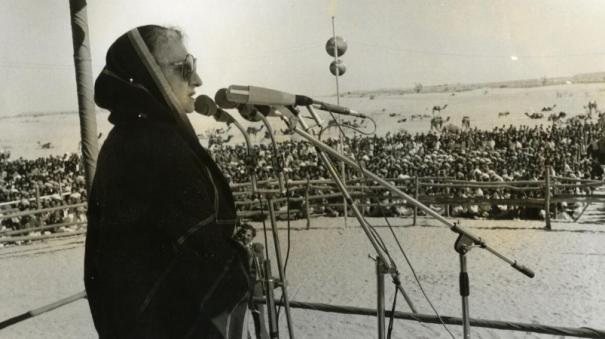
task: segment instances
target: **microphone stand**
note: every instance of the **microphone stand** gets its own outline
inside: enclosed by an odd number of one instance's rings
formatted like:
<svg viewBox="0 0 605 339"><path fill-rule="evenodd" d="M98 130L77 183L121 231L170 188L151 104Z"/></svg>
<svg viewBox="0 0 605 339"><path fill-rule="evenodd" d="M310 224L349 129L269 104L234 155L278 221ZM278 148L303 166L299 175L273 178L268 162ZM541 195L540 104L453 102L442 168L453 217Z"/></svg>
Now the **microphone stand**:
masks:
<svg viewBox="0 0 605 339"><path fill-rule="evenodd" d="M250 174L250 176L252 187L252 194L256 193L257 189L257 183L255 171L257 159L254 151L252 148L249 135L240 123L236 120L229 114L224 111L222 112L231 119L227 123L233 123L240 131L244 137L247 148L248 157L245 162Z"/></svg>
<svg viewBox="0 0 605 339"><path fill-rule="evenodd" d="M477 246L486 250L510 265L518 271L531 278L535 275L532 270L514 260L510 259L489 246L484 240L459 227L457 223L452 223L428 207L399 189L394 185L372 172L362 167L354 160L339 153L307 132L305 121L297 116L292 121L284 119L292 131L296 133L315 146L326 168L336 182L341 192L350 203L353 211L362 228L370 240L378 255L377 260L377 269L390 274L399 291L403 291L398 280L398 274L393 262L384 261L384 252L377 243L375 237L370 232L367 224L349 195L334 169L329 164L326 153L332 156L359 171L396 195L402 198L450 228L454 232L459 235L455 248L460 255L461 272L460 288L463 305L463 313L465 328L465 338L470 338L470 322L468 308L468 276L466 272L466 254L471 246ZM378 307L378 339L384 339L384 303L381 297L380 278L378 284ZM311 106L306 107L319 125L319 118ZM290 110L296 116L297 111ZM297 123L301 125L302 129L297 127ZM415 313L410 302L407 302ZM382 263L384 267L378 267Z"/></svg>
<svg viewBox="0 0 605 339"><path fill-rule="evenodd" d="M376 236L370 229L370 227L354 202L351 196L334 167L331 161L327 156L322 147L317 147L321 144L335 152L336 154L340 154L322 143L306 132L309 129L305 121L301 119L297 119L294 124L289 119L285 122L296 132L314 145L325 169L327 170L346 200L352 211L375 250L377 255L375 259L377 282L377 310L378 332L378 339L385 339L385 300L384 274L390 274L397 289L402 294L413 313L417 312L411 300L403 288L401 282L397 268L393 260L382 246ZM321 127L321 121L311 106L306 106L319 127ZM296 123L299 123L303 129L296 127Z"/></svg>
<svg viewBox="0 0 605 339"><path fill-rule="evenodd" d="M286 273L285 273L277 227L273 198L275 194L283 194L285 190L283 170L279 159L274 158L273 165L278 174L278 179L279 189L257 189L257 193L263 194L267 202L268 206L275 253L280 282L278 285L281 287L285 314L286 314L287 325L290 339L294 339L293 324L291 316L289 296L288 295ZM269 327L269 334L271 338L279 338L276 307L275 308L274 286L274 282L271 270L271 265L268 254L268 246L266 246L267 252L265 263L265 281L267 308ZM269 122L263 114L255 113L262 121L269 133L273 149L277 155L277 146L273 134L273 130Z"/></svg>
<svg viewBox="0 0 605 339"><path fill-rule="evenodd" d="M274 158L273 162L273 166L277 173L278 177L278 181L280 193L284 194L286 190L285 189L283 170L282 166L280 161L274 157L271 158ZM274 136L274 132L272 127L266 117L262 114L257 112L256 116L260 118L265 126L270 137L271 143L274 150L278 157L281 155L276 153L278 153L277 146Z"/></svg>
<svg viewBox="0 0 605 339"><path fill-rule="evenodd" d="M467 271L466 258L466 254L470 251L473 246L472 240L465 236L460 234L455 242L454 247L455 251L459 253L460 265L459 284L459 288L462 301L463 339L470 339L470 319L468 298L470 294L470 288L469 279Z"/></svg>
<svg viewBox="0 0 605 339"><path fill-rule="evenodd" d="M249 135L240 123L236 120L226 111L220 112L225 115L227 124L233 123L240 131L244 137L247 149L248 157L245 162L250 175L252 186L252 194L261 193L266 195L266 197L269 202L269 211L274 237L274 242L279 244L276 235L275 219L272 202L269 194L274 193L267 190L259 190L257 186L256 173L257 160L255 151L252 148ZM268 314L269 330L271 338L279 338L277 319L277 314L275 311L274 286L274 282L271 270L271 263L267 252L264 263L265 294ZM290 329L289 303L287 303L287 311L288 325ZM281 263L281 254L277 251L278 264ZM285 280L281 275L282 270L280 268L280 277L284 282ZM280 180L280 187L284 184ZM266 126L269 127L267 121ZM291 338L294 338L291 333ZM286 302L288 302L287 297Z"/></svg>

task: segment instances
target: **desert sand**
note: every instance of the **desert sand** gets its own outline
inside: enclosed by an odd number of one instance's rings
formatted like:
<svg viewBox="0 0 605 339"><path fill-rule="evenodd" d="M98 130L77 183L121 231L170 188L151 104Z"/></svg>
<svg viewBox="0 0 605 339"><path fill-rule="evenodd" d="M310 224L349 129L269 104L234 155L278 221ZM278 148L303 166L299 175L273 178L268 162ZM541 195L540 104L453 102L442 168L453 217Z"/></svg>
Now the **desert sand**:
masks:
<svg viewBox="0 0 605 339"><path fill-rule="evenodd" d="M461 225L485 239L491 247L535 270L535 278L529 279L486 251L478 248L467 254L471 286L470 313L473 318L500 320L570 327L589 327L605 329L605 212L603 205L593 205L577 223L553 222L553 231L543 231L543 221L515 221L461 220ZM450 122L459 125L463 116L470 116L472 126L484 129L511 124L522 125L548 124L547 119L531 120L523 113L539 111L542 106L558 105L556 111L566 111L570 117L585 112L584 106L590 99L602 102L605 97L605 84L600 83L523 88L482 89L456 93L429 93L394 95L387 91L374 95L353 95L343 98L342 104L370 115L377 121L379 135L405 130L412 133L429 131L429 118L411 120L413 115L431 115L433 105L449 105L440 115L451 118ZM290 259L287 271L289 291L292 300L376 308L375 263L367 257L374 252L362 230L350 219L346 229L342 218L313 218L312 230L305 230L305 221L292 222ZM0 321L83 291L83 236L0 249ZM461 317L461 305L458 288L459 257L452 247L457 235L435 221L421 218L415 227L409 219L391 219L396 233L430 299L442 315ZM5 118L0 125L0 144L15 157L32 158L77 151L79 131L77 114ZM0 338L96 338L86 300L79 301L0 331ZM296 338L376 338L376 321L374 317L340 315L302 310L292 310ZM404 288L420 313L432 313L383 219L371 219L398 264ZM397 320L393 338L450 338L449 334L440 325L425 325L413 321ZM553 338L548 335L472 328L473 338ZM224 126L199 116L192 116L193 123L198 131ZM99 131L106 135L110 128L105 112L98 115ZM285 255L287 243L286 223L279 222L282 251ZM387 280L387 305L389 308L394 288ZM41 149L35 141L52 142L53 149ZM447 326L457 338L461 336L461 326ZM398 311L409 311L402 298L398 298ZM287 337L285 316L280 321L282 337ZM510 111L510 115L499 117L498 112ZM255 241L263 242L262 232ZM408 119L405 123L395 123L402 118Z"/></svg>
<svg viewBox="0 0 605 339"><path fill-rule="evenodd" d="M471 287L470 315L474 318L545 324L555 326L605 328L605 229L602 223L605 212L602 206L593 206L578 223L553 222L553 231L543 231L543 221L516 221L460 220L462 226L487 241L488 245L534 270L536 274L534 279L527 278L487 251L476 247L467 256ZM312 220L312 229L305 230L305 220L293 221L290 236L290 255L287 271L290 299L295 300L372 308L376 308L375 265L368 255L375 253L361 228L350 217L346 229L342 218L319 218ZM55 301L83 290L83 236L0 249L0 271L4 272L0 285L0 319L4 319ZM389 219L427 294L441 315L461 317L461 304L458 289L459 257L452 247L457 235L434 220L419 218L418 225L413 227L410 219ZM86 301L82 299L63 307L17 324L0 331L0 338L96 338ZM375 317L342 315L306 310L292 310L296 338L376 338L376 321ZM433 314L397 247L384 219L370 219L395 259L402 277L403 286L420 313ZM393 338L450 338L443 326L396 319ZM473 338L550 338L554 336L519 332L471 328ZM284 254L288 243L286 222L279 222L280 243ZM386 306L390 307L394 288L387 278L386 289L387 293ZM287 337L286 319L282 314L280 321L281 337ZM461 337L462 327L452 325L448 327L456 337ZM397 310L408 312L409 308L399 296ZM262 231L255 240L263 243ZM256 225L260 231L263 224Z"/></svg>

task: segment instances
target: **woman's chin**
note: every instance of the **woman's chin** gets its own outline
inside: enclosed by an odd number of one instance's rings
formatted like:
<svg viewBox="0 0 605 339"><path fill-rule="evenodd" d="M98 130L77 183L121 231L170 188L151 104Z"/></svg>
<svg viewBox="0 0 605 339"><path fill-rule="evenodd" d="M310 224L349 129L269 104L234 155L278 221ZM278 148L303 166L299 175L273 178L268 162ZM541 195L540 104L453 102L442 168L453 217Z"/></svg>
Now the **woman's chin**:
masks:
<svg viewBox="0 0 605 339"><path fill-rule="evenodd" d="M187 113L192 113L194 110L194 99L189 97L188 97L185 103L182 103L182 107L186 114Z"/></svg>

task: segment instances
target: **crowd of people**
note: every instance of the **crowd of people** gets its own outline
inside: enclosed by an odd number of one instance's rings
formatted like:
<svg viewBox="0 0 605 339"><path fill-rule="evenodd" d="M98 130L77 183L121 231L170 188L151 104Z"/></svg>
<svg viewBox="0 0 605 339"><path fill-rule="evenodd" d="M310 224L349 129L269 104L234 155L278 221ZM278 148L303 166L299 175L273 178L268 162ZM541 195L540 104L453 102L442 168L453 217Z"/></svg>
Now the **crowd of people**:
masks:
<svg viewBox="0 0 605 339"><path fill-rule="evenodd" d="M426 178L449 178L467 181L544 181L546 164L550 166L551 175L579 179L603 179L603 169L599 162L599 141L604 134L603 124L588 122L575 122L564 125L512 126L483 130L476 129L435 131L413 135L404 132L370 137L350 135L346 140L344 151L369 170L402 185L411 193L412 181L405 186L405 180L416 176ZM30 160L20 158L12 160L9 153L0 153L0 203L13 201L12 207L21 210L45 208L82 202L86 201L85 181L78 154L51 156ZM209 150L231 183L249 182L252 167L259 181L277 178L276 172L283 172L286 179L294 181L324 179L330 178L311 144L301 141L292 140L278 143L277 151L265 143L254 146L255 160L251 162L245 145L226 144L214 145ZM427 187L423 194L432 195L446 194L452 197L523 198L542 197L543 190L515 192L498 189L444 189ZM26 217L0 220L1 225L6 228L17 228L85 219L82 209L47 213L38 218ZM516 209L512 213L510 206L453 206L450 212L455 215L493 217L500 215L524 217L523 210ZM315 204L310 208L315 214L342 215L342 208L330 207L326 203L342 201L338 199L327 199L321 204ZM402 200L371 196L357 201L370 204L382 201L383 205L403 204ZM402 215L410 212L403 206L389 207L388 213ZM311 195L323 194L336 192L336 187L312 190ZM359 173L347 167L347 179L359 178ZM568 193L581 194L590 192L577 188ZM325 142L336 148L338 140L329 139ZM378 213L374 207L366 207L367 214ZM292 191L292 197L302 197L302 192ZM576 206L562 206L572 209Z"/></svg>
<svg viewBox="0 0 605 339"><path fill-rule="evenodd" d="M512 126L497 127L492 130L466 129L447 129L412 135L404 132L370 137L353 136L347 139L344 151L367 169L404 187L411 193L413 189L412 182L404 180L415 177L429 178L448 178L471 182L543 181L548 167L551 175L573 179L603 179L603 169L598 159L601 152L599 143L604 131L602 123L575 121L564 125ZM255 148L256 162L249 162L246 148L242 145L215 145L212 149L214 155L231 181L236 183L248 181L252 168L258 180L276 178L276 172L283 172L288 180L304 180L327 179L329 175L321 165L313 147L309 143L298 141L289 141L278 144L277 150L273 150L270 145L262 144ZM449 190L429 187L424 189L424 194L464 198L519 199L544 197L543 189L511 191L501 189L459 188ZM484 217L540 217L540 209L490 204L465 206L452 206L450 212L455 216ZM379 202L388 207L387 213L391 215L404 215L410 213L401 199L383 198L372 196L359 199L368 214L377 216L385 213L384 208L372 206ZM330 202L337 203L339 199L328 199L311 207L317 213L337 216L344 214L342 208L333 207ZM592 189L578 186L570 189L560 188L555 193L588 194ZM572 214L580 206L561 203L561 210ZM359 178L359 173L349 168L346 173L348 178ZM316 195L330 193L324 189L314 189L311 193ZM336 139L328 139L327 143L335 148L338 143ZM299 193L293 193L293 197L302 197Z"/></svg>
<svg viewBox="0 0 605 339"><path fill-rule="evenodd" d="M77 154L43 157L33 160L19 158L11 161L9 152L1 152L0 157L0 218L2 214L9 215L20 211L44 209L48 210L35 215L26 215L18 217L4 218L0 220L0 229L18 229L74 222L84 222L86 218L85 208L81 206L63 209L53 209L61 206L78 204L86 201L86 191L85 182L80 163L80 158Z"/></svg>
<svg viewBox="0 0 605 339"><path fill-rule="evenodd" d="M575 123L561 127L540 125L535 127L519 126L499 127L489 131L476 129L421 133L413 135L403 132L381 136L348 138L344 152L355 158L369 170L387 178L424 177L452 177L462 180L487 180L500 181L523 180L538 180L544 177L545 163L549 163L555 175L577 178L592 178L599 177L594 150L603 130L598 124L586 123ZM257 162L254 167L260 180L275 177L275 166L280 166L280 161L272 161L276 154L283 159L281 165L285 174L292 180L327 178L327 174L318 162L318 158L312 145L299 141L280 142L275 153L267 143L255 146ZM247 151L243 145L222 144L212 147L212 152L231 181L236 183L249 181L249 172L246 165ZM338 140L329 138L327 144L336 148ZM350 170L348 176L357 176L356 171Z"/></svg>

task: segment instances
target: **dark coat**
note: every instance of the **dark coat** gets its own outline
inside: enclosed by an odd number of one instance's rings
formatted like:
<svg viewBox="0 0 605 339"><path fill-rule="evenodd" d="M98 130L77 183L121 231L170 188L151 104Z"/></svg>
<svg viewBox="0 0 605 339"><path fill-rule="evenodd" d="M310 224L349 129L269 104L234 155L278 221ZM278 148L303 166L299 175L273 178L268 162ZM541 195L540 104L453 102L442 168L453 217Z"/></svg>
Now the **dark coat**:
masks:
<svg viewBox="0 0 605 339"><path fill-rule="evenodd" d="M189 135L180 130L171 117L167 107L151 91L132 86L112 74L103 73L97 80L95 98L98 105L111 110L110 120L115 125L102 147L98 158L96 174L89 198L88 223L85 257L85 284L94 323L101 338L171 338L204 337L211 329L210 318L220 313L229 311L241 300L248 288L245 254L231 239L236 220L234 201L226 180L208 153ZM118 40L119 47L128 52L128 42ZM129 107L119 102L145 103ZM107 68L112 64L109 50ZM130 77L119 73L118 77Z"/></svg>

